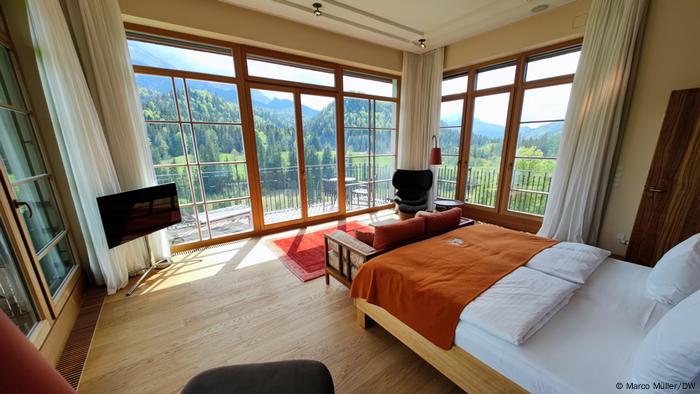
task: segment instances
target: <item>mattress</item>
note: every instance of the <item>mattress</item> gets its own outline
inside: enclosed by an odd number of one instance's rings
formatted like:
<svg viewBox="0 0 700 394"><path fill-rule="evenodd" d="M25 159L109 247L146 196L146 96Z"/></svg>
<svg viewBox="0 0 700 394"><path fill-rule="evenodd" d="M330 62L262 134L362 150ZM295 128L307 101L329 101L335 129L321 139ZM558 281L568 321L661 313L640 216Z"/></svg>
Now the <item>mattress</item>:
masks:
<svg viewBox="0 0 700 394"><path fill-rule="evenodd" d="M455 345L465 350L528 391L536 393L620 393L615 384L628 382L629 369L637 348L648 332L670 307L658 304L645 296L645 285L650 268L614 259L608 258L598 268L572 298L570 302L541 329L519 347L496 337L469 323L460 320L456 330Z"/></svg>

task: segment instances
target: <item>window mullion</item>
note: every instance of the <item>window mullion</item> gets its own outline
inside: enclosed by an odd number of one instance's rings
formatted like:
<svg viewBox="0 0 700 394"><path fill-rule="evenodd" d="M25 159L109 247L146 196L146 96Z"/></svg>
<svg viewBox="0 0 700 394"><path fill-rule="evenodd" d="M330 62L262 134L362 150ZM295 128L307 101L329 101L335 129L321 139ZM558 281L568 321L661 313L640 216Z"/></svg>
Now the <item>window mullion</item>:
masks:
<svg viewBox="0 0 700 394"><path fill-rule="evenodd" d="M518 129L522 107L523 89L526 56L522 55L517 58L516 69L515 84L512 89L508 114L508 119L502 157L502 170L499 188L497 192L498 197L496 209L499 214L503 214L507 211L514 166L514 159L517 147Z"/></svg>

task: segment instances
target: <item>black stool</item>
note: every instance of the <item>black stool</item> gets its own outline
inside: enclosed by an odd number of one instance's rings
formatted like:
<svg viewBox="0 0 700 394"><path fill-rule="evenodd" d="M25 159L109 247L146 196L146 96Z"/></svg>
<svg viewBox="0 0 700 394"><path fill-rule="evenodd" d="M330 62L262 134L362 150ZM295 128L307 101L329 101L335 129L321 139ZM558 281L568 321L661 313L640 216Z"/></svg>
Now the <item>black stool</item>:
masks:
<svg viewBox="0 0 700 394"><path fill-rule="evenodd" d="M246 364L214 368L201 373L192 378L183 389L182 394L266 394L270 393L295 394L317 393L322 394L334 394L334 388L332 378L326 366L321 362L309 360L291 360L286 361L252 364Z"/></svg>

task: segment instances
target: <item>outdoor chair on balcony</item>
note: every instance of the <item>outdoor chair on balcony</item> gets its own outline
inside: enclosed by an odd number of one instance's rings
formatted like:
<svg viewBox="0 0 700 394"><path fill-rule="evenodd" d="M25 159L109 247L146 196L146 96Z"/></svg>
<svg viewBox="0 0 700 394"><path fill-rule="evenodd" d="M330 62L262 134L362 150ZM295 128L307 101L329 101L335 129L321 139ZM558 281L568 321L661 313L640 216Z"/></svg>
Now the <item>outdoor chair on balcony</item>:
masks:
<svg viewBox="0 0 700 394"><path fill-rule="evenodd" d="M413 217L416 212L427 209L428 196L428 192L431 188L433 183L433 175L431 170L397 170L394 174L392 180L392 185L397 190L393 200L398 206L399 215L402 220Z"/></svg>

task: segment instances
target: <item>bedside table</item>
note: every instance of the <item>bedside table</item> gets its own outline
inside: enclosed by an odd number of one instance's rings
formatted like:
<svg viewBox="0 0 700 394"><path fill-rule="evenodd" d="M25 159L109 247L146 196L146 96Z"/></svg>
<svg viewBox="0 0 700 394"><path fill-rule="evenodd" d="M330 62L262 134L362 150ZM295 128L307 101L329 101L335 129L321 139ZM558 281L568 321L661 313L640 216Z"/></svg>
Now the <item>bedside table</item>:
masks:
<svg viewBox="0 0 700 394"><path fill-rule="evenodd" d="M443 199L436 199L434 202L436 211L442 211L457 207L462 208L460 207L464 206L465 202L461 200Z"/></svg>

